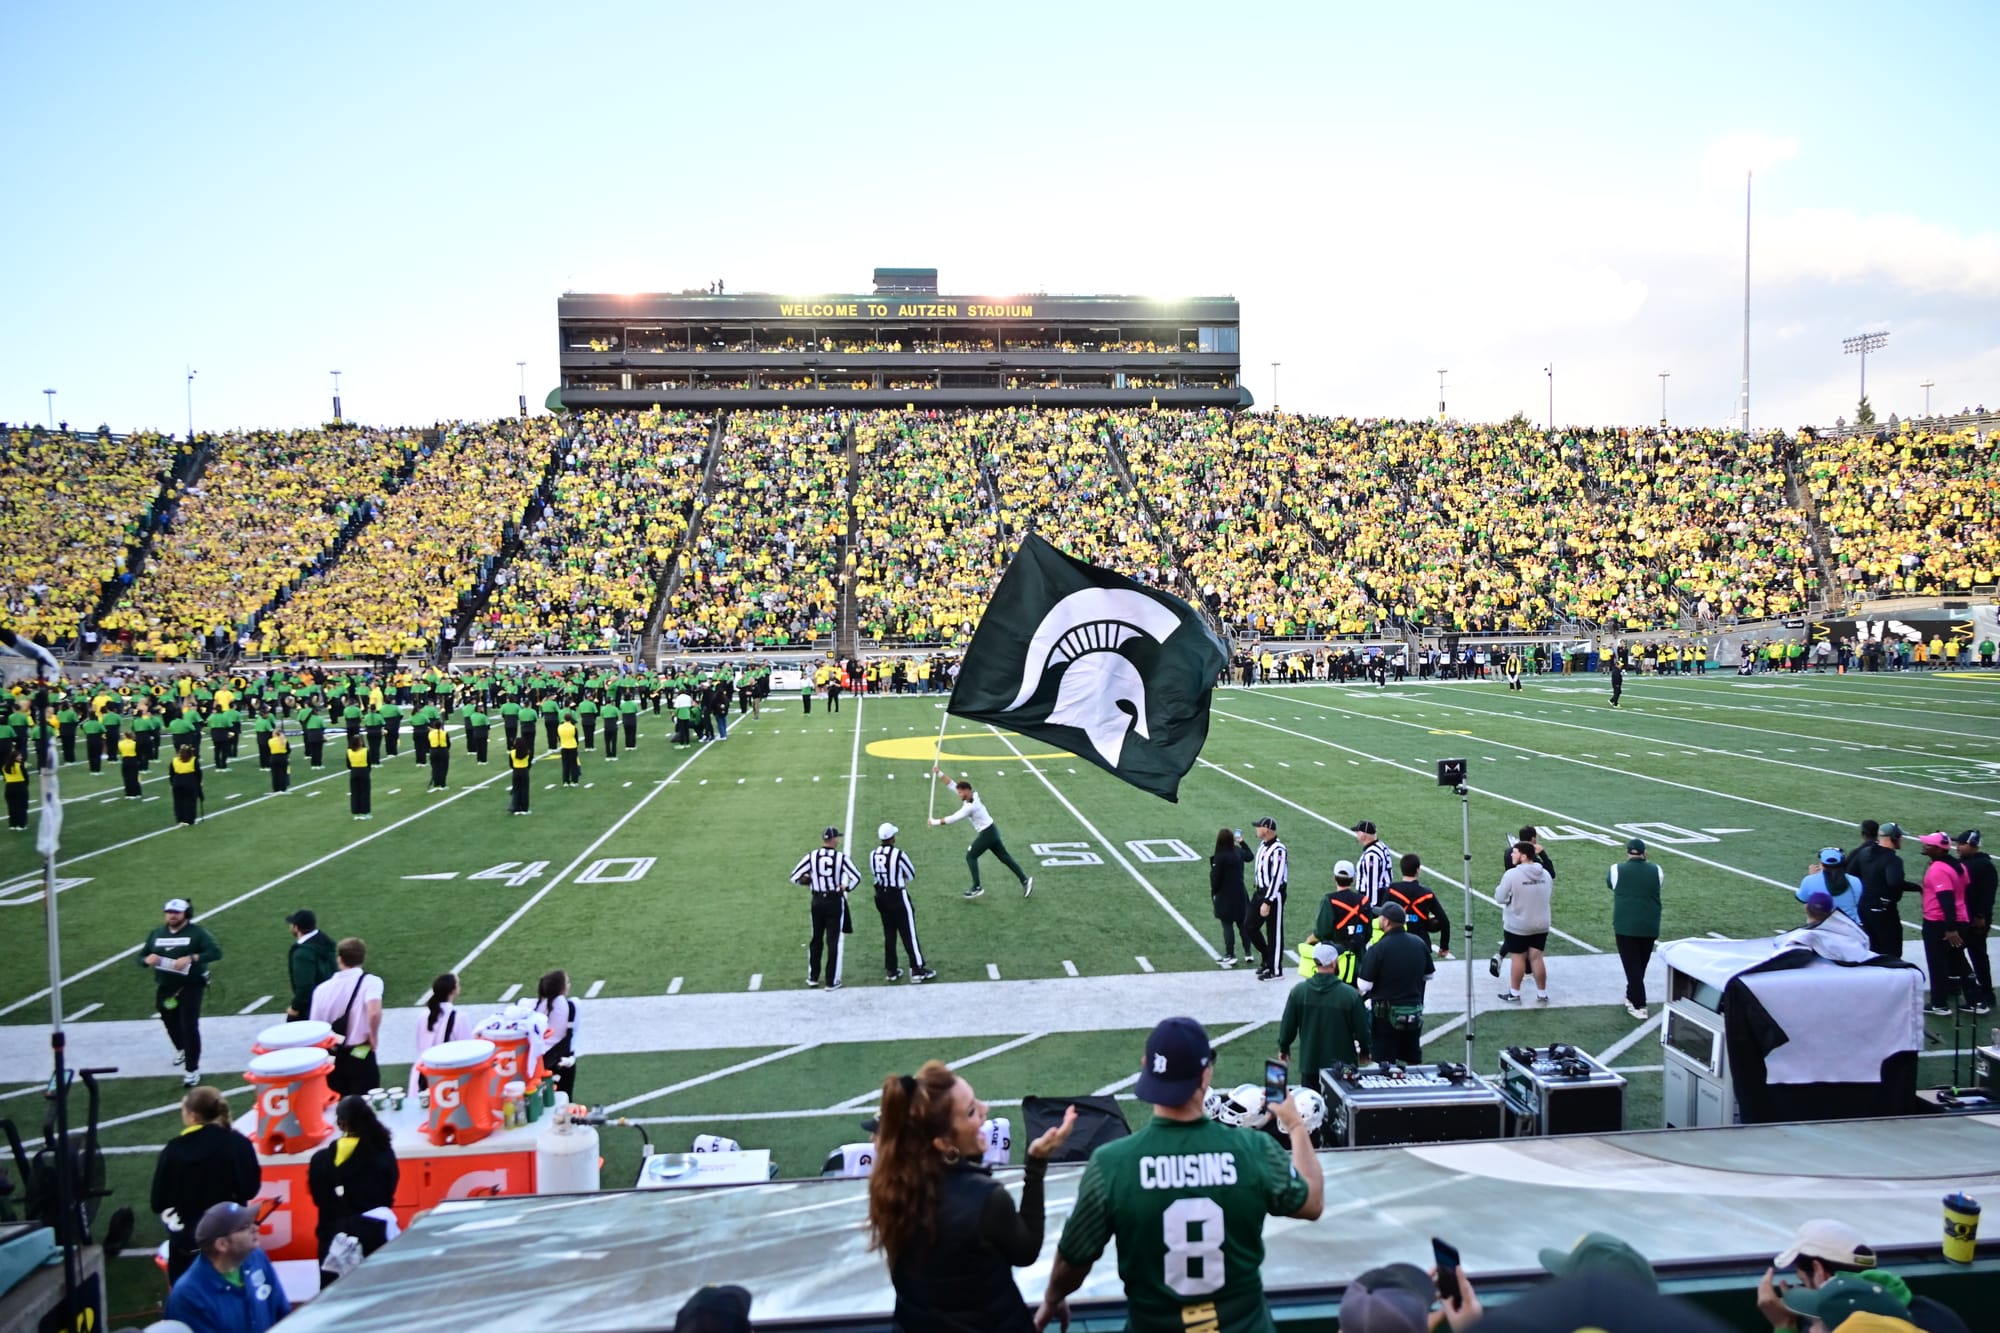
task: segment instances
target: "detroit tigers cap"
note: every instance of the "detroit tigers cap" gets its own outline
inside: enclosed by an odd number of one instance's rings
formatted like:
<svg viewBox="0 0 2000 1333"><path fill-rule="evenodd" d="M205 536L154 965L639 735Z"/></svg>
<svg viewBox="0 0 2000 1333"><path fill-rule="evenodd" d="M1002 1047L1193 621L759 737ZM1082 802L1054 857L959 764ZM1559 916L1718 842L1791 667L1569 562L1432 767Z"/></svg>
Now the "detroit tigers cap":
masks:
<svg viewBox="0 0 2000 1333"><path fill-rule="evenodd" d="M187 913L191 911L191 905L187 899L176 897L166 901L162 908L162 912L172 912Z"/></svg>
<svg viewBox="0 0 2000 1333"><path fill-rule="evenodd" d="M1178 1106L1190 1100L1199 1085L1201 1074L1213 1062L1213 1049L1205 1029L1198 1021L1186 1017L1172 1017L1160 1021L1149 1034L1135 1095L1153 1105Z"/></svg>
<svg viewBox="0 0 2000 1333"><path fill-rule="evenodd" d="M827 826L823 831L822 840L835 839L843 836L840 829L834 826Z"/></svg>
<svg viewBox="0 0 2000 1333"><path fill-rule="evenodd" d="M884 822L878 827L878 840L888 841L898 835L899 829L894 823Z"/></svg>

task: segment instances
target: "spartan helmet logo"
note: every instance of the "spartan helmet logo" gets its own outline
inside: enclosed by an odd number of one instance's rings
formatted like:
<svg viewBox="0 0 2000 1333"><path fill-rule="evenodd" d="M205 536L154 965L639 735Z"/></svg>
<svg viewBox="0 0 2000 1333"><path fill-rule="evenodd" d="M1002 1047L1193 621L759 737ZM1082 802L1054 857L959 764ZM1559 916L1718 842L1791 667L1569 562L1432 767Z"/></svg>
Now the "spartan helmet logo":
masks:
<svg viewBox="0 0 2000 1333"><path fill-rule="evenodd" d="M1121 589L1090 588L1065 596L1044 616L1027 646L1022 683L1009 711L1018 709L1036 693L1046 672L1063 669L1056 701L1047 721L1080 729L1108 764L1116 768L1129 730L1149 740L1146 687L1130 660L1120 650L1124 644L1144 634L1163 644L1181 624L1181 618L1166 605L1142 593ZM1129 702L1130 716L1118 706Z"/></svg>

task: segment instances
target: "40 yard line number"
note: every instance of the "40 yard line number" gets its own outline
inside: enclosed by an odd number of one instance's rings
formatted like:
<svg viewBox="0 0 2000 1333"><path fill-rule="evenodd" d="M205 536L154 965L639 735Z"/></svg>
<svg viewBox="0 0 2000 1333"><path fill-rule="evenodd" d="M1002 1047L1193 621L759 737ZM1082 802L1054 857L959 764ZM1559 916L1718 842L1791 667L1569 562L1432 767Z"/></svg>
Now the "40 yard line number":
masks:
<svg viewBox="0 0 2000 1333"><path fill-rule="evenodd" d="M576 884L611 884L636 882L648 874L657 862L655 857L613 857L599 859L590 863L573 879ZM497 881L514 888L523 887L546 872L549 864L546 860L530 862L507 862L467 875L468 881Z"/></svg>

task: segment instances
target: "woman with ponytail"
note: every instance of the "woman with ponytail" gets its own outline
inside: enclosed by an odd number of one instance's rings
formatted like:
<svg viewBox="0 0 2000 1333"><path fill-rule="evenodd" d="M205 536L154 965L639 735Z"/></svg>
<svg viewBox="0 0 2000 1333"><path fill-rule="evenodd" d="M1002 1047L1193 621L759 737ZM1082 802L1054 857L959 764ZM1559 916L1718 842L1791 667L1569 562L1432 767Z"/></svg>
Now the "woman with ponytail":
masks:
<svg viewBox="0 0 2000 1333"><path fill-rule="evenodd" d="M471 1035L471 1028L458 1028L454 1003L459 993L459 981L455 974L447 972L436 976L424 1005L425 1015L420 1019L410 1077L411 1090L422 1090L428 1086L428 1080L418 1072L417 1066L431 1047Z"/></svg>
<svg viewBox="0 0 2000 1333"><path fill-rule="evenodd" d="M913 1076L891 1075L884 1081L869 1190L870 1247L883 1250L897 1294L895 1325L900 1331L943 1330L947 1333L1030 1333L1033 1321L1010 1270L1033 1263L1040 1254L1044 1230L1043 1189L1048 1160L1064 1146L1076 1122L1076 1108L1029 1146L1020 1209L982 1160L981 1130L988 1113L968 1083L939 1061L930 1061Z"/></svg>

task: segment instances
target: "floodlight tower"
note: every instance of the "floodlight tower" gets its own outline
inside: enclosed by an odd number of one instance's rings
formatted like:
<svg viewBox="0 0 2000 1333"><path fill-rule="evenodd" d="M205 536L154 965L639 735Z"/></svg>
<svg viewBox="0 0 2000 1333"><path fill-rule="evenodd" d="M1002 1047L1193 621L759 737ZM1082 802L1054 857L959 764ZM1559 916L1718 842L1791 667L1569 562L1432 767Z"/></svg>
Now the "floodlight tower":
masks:
<svg viewBox="0 0 2000 1333"><path fill-rule="evenodd" d="M1866 358L1869 352L1880 350L1886 343L1889 334L1886 330L1854 336L1844 339L1842 343L1844 354L1858 354L1860 358L1860 400L1866 400L1866 385L1865 376Z"/></svg>

